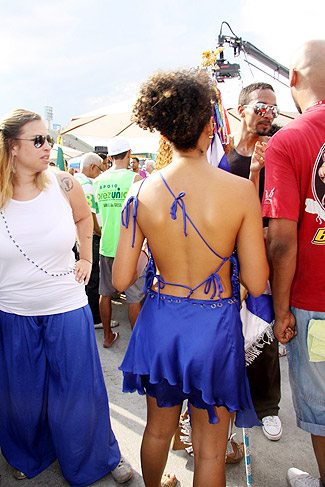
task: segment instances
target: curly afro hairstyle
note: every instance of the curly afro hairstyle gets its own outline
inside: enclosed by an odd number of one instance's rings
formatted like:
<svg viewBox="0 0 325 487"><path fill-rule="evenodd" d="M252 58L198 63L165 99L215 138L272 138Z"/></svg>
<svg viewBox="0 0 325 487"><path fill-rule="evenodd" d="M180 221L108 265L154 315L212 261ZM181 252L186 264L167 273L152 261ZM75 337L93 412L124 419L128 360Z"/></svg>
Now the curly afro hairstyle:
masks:
<svg viewBox="0 0 325 487"><path fill-rule="evenodd" d="M179 150L189 150L195 148L198 140L205 126L209 121L212 115L212 101L215 95L209 76L205 72L193 70L159 72L150 77L148 81L141 86L138 98L133 109L133 119L142 129L157 130L165 137Z"/></svg>

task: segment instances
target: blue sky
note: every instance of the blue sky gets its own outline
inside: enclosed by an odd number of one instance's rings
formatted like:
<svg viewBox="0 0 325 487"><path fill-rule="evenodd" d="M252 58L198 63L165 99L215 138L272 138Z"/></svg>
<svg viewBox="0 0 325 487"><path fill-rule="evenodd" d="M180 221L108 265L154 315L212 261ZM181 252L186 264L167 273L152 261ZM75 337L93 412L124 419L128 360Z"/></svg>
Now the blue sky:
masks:
<svg viewBox="0 0 325 487"><path fill-rule="evenodd" d="M54 113L53 122L64 126L74 116L134 97L141 82L156 70L200 65L202 51L215 47L222 20L229 22L234 32L283 64L288 66L294 50L307 39L324 37L323 19L325 11L325 0L275 0L263 3L257 0L185 0L164 0L160 2L153 0L59 0L52 2L37 0L17 0L13 2L2 2L0 21L1 60L0 67L0 97L1 115L14 108L20 107L33 110L43 115L45 105L53 106ZM242 68L244 85L266 78L253 69L254 77L249 71L243 59L234 61L231 48L226 48L225 55L230 62L239 62ZM226 82L221 88L228 105L235 105L240 87L238 83ZM293 110L288 90L274 81L281 109Z"/></svg>

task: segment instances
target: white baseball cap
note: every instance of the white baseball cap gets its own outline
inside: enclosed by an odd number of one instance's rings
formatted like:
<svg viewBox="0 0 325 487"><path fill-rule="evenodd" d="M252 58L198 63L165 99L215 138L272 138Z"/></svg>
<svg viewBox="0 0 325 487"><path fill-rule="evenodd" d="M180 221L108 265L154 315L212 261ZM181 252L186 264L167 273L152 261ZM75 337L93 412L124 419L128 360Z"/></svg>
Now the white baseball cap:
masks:
<svg viewBox="0 0 325 487"><path fill-rule="evenodd" d="M112 141L109 153L110 157L131 150L130 144L128 140L124 138L118 137L117 137Z"/></svg>

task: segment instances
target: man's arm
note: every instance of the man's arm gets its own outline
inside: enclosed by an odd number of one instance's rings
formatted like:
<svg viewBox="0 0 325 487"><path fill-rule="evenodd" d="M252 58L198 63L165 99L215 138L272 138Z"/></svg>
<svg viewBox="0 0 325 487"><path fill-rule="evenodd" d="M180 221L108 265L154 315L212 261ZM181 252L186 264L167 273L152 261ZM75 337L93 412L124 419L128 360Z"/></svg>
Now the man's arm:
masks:
<svg viewBox="0 0 325 487"><path fill-rule="evenodd" d="M297 333L294 329L295 325L295 319L290 310L290 291L296 268L297 246L297 222L289 219L282 218L280 219L270 219L267 241L267 251L271 273L271 281L272 293L275 315L275 319L274 332L277 339L282 343L286 343L292 339Z"/></svg>
<svg viewBox="0 0 325 487"><path fill-rule="evenodd" d="M97 217L96 213L93 213L92 211L93 224L93 228L94 232L97 236L101 237L101 229L98 223Z"/></svg>

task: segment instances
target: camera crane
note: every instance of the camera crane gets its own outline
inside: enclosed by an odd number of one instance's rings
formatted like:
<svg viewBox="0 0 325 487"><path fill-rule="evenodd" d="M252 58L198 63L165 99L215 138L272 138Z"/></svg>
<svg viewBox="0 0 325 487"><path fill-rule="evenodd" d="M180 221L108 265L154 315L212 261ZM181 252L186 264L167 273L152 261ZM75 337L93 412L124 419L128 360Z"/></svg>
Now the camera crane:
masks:
<svg viewBox="0 0 325 487"><path fill-rule="evenodd" d="M235 57L238 57L242 51L246 57L245 62L275 79L286 86L289 86L287 84L282 82L279 78L280 75L289 80L289 69L278 62L266 54L251 43L247 41L242 40L242 38L235 35L229 24L227 22L223 21L221 25L220 32L218 39L218 47L222 47L226 44L228 44L233 48ZM218 82L223 82L228 79L241 77L240 72L240 64L231 64L224 58L224 54L222 50L219 58L216 63L219 68L214 71ZM248 55L252 57L274 71L273 76L247 60L246 55ZM222 30L223 24L226 24L234 36L227 36L222 34Z"/></svg>

